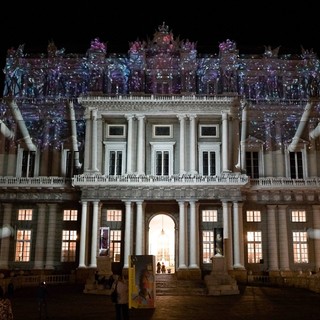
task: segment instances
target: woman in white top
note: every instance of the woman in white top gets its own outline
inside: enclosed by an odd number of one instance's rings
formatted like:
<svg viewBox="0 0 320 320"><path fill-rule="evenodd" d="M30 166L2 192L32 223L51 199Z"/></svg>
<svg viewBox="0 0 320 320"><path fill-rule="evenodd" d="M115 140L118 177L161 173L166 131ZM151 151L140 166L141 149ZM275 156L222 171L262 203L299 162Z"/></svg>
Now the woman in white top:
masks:
<svg viewBox="0 0 320 320"><path fill-rule="evenodd" d="M129 320L128 292L128 284L126 280L122 275L119 275L117 280L113 283L111 290L117 290L118 296L117 302L115 304L116 316L116 320Z"/></svg>

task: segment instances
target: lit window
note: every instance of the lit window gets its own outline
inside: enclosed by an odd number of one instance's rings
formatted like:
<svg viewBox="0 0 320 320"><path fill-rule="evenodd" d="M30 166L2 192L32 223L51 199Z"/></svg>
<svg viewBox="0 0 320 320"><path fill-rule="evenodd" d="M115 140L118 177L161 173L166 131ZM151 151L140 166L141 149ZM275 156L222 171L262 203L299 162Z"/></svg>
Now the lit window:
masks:
<svg viewBox="0 0 320 320"><path fill-rule="evenodd" d="M122 221L122 211L120 210L107 210L107 221Z"/></svg>
<svg viewBox="0 0 320 320"><path fill-rule="evenodd" d="M261 222L261 212L259 211L248 211L246 212L247 222Z"/></svg>
<svg viewBox="0 0 320 320"><path fill-rule="evenodd" d="M294 259L294 263L307 263L309 262L308 257L308 251L307 236L307 232L293 232L293 249Z"/></svg>
<svg viewBox="0 0 320 320"><path fill-rule="evenodd" d="M109 255L112 261L115 262L120 262L121 256L121 237L122 235L121 230L111 230L110 233L110 250Z"/></svg>
<svg viewBox="0 0 320 320"><path fill-rule="evenodd" d="M203 263L211 263L211 259L214 255L214 232L212 231L203 231L202 234L203 252Z"/></svg>
<svg viewBox="0 0 320 320"><path fill-rule="evenodd" d="M292 211L291 215L292 219L292 222L306 222L306 213L303 209L302 211L296 210L297 211Z"/></svg>
<svg viewBox="0 0 320 320"><path fill-rule="evenodd" d="M78 211L76 210L64 210L63 213L63 220L66 221L77 221Z"/></svg>
<svg viewBox="0 0 320 320"><path fill-rule="evenodd" d="M259 263L262 259L262 234L259 230L254 232L250 231L251 232L247 232L247 236L248 258L248 263Z"/></svg>
<svg viewBox="0 0 320 320"><path fill-rule="evenodd" d="M33 210L31 209L20 209L18 212L18 220L32 220L32 218Z"/></svg>
<svg viewBox="0 0 320 320"><path fill-rule="evenodd" d="M31 230L22 230L18 229L17 232L16 248L15 255L15 261L25 262L29 262L30 260L31 237Z"/></svg>
<svg viewBox="0 0 320 320"><path fill-rule="evenodd" d="M218 220L218 211L216 210L203 210L202 213L202 222L217 222Z"/></svg>
<svg viewBox="0 0 320 320"><path fill-rule="evenodd" d="M61 262L74 262L76 259L76 249L77 231L75 230L63 230L62 233L62 243L61 258Z"/></svg>

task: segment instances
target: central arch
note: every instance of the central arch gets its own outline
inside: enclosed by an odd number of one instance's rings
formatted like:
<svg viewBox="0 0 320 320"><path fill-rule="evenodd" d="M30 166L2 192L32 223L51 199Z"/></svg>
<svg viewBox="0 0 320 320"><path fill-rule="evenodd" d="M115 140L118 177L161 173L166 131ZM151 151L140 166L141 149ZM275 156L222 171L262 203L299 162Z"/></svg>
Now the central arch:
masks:
<svg viewBox="0 0 320 320"><path fill-rule="evenodd" d="M163 263L165 267L165 273L175 273L175 224L173 219L169 215L165 214L158 214L151 219L149 223L149 237L148 241L149 245L149 255L155 255L156 263L160 262L161 266Z"/></svg>

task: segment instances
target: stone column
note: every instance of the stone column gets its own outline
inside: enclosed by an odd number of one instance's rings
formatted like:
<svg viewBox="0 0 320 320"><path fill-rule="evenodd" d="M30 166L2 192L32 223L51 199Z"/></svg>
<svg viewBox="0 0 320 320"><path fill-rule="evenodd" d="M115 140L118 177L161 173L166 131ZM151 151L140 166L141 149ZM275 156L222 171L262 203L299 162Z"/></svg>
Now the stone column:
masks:
<svg viewBox="0 0 320 320"><path fill-rule="evenodd" d="M131 234L131 230L132 210L132 202L130 201L126 201L125 204L126 211L125 214L125 229L124 248L124 268L129 268L129 262L128 258L131 253L131 238L132 238Z"/></svg>
<svg viewBox="0 0 320 320"><path fill-rule="evenodd" d="M234 266L232 266L236 269L244 269L244 253L243 244L244 246L243 237L243 221L242 208L243 204L241 203L234 202L233 205L233 209L234 237L233 241L234 253Z"/></svg>
<svg viewBox="0 0 320 320"><path fill-rule="evenodd" d="M290 270L289 265L288 240L287 223L287 219L286 214L287 216L286 208L287 210L287 205L279 205L278 208L278 212L279 222L278 220L279 228L279 247L280 269L283 270Z"/></svg>
<svg viewBox="0 0 320 320"><path fill-rule="evenodd" d="M136 253L137 255L141 255L144 254L143 249L143 236L144 232L143 213L143 201L136 201L137 207L137 212L136 231Z"/></svg>
<svg viewBox="0 0 320 320"><path fill-rule="evenodd" d="M138 131L138 136L137 155L137 170L139 175L141 175L145 174L145 116L137 116L138 122L139 120Z"/></svg>
<svg viewBox="0 0 320 320"><path fill-rule="evenodd" d="M316 237L312 240L314 240L315 254L315 271L320 271L320 238ZM320 230L320 205L314 205L312 206L313 210L313 228L318 231Z"/></svg>
<svg viewBox="0 0 320 320"><path fill-rule="evenodd" d="M133 154L133 123L134 115L126 115L126 116L128 123L127 143L127 167L126 171L128 174L132 174L133 172L132 164Z"/></svg>
<svg viewBox="0 0 320 320"><path fill-rule="evenodd" d="M86 258L86 244L87 224L87 215L88 203L85 201L83 201L82 204L82 210L81 225L80 244L79 263L79 268L87 267L86 266L85 260Z"/></svg>
<svg viewBox="0 0 320 320"><path fill-rule="evenodd" d="M197 142L196 135L196 117L198 117L194 114L190 114L192 115L189 115L190 123L190 132L189 136L190 144L190 167L189 172L192 174L197 174L196 165L196 140Z"/></svg>
<svg viewBox="0 0 320 320"><path fill-rule="evenodd" d="M45 248L44 243L45 245L46 227L45 229L46 225L45 226L46 220L46 205L44 204L38 204L38 217L37 226L36 243L35 258L34 265L34 269L43 269L44 267L44 258Z"/></svg>
<svg viewBox="0 0 320 320"><path fill-rule="evenodd" d="M278 243L277 239L276 220L276 205L267 205L268 215L267 214L268 220L268 246L269 258L268 256L269 264L269 270L271 271L275 271L279 270L278 259Z"/></svg>
<svg viewBox="0 0 320 320"><path fill-rule="evenodd" d="M197 262L197 254L198 246L199 242L197 236L197 222L196 205L195 201L189 201L190 207L190 233L189 231L190 237L190 257L189 268L199 268Z"/></svg>
<svg viewBox="0 0 320 320"><path fill-rule="evenodd" d="M47 249L46 260L46 264L45 268L48 269L54 269L54 251L56 243L55 234L56 236L56 218L57 204L48 204L49 210L48 233L47 231Z"/></svg>
<svg viewBox="0 0 320 320"><path fill-rule="evenodd" d="M228 138L228 113L223 111L222 114L222 171L224 172L228 172L229 170L229 164L228 147L229 143Z"/></svg>
<svg viewBox="0 0 320 320"><path fill-rule="evenodd" d="M186 245L187 229L186 208L186 204L183 200L178 202L179 206L179 259L178 266L179 264L179 269L183 269L187 268L186 263Z"/></svg>
<svg viewBox="0 0 320 320"><path fill-rule="evenodd" d="M98 237L98 228L99 230L98 222L99 202L100 201L94 201L93 204L93 210L92 229L91 248L91 260L90 267L96 268L97 266L97 259L98 253L97 255L98 249L97 243Z"/></svg>
<svg viewBox="0 0 320 320"><path fill-rule="evenodd" d="M179 115L177 116L180 122L180 146L179 153L180 159L179 163L180 167L179 171L180 175L182 175L186 173L185 168L185 121L186 115Z"/></svg>
<svg viewBox="0 0 320 320"><path fill-rule="evenodd" d="M225 202L222 203L223 209L223 227L224 247L224 255L226 258L227 270L232 270L233 268L233 247L232 226L232 218L231 207L232 209L231 203Z"/></svg>
<svg viewBox="0 0 320 320"><path fill-rule="evenodd" d="M94 171L98 171L97 166L97 110L92 110L92 130L91 149L91 169Z"/></svg>
<svg viewBox="0 0 320 320"><path fill-rule="evenodd" d="M9 269L8 260L9 262L9 256L10 240L14 238L8 236L7 237L1 238L0 263L0 269ZM12 204L10 203L4 203L3 206L4 210L2 223L2 227L9 226L7 227L11 226L11 216Z"/></svg>

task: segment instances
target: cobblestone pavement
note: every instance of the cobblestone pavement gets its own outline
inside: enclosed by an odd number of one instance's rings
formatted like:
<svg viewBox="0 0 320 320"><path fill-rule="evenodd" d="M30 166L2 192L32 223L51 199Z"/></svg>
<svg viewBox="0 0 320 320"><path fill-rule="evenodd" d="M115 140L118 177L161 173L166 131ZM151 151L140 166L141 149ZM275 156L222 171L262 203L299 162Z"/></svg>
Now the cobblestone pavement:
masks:
<svg viewBox="0 0 320 320"><path fill-rule="evenodd" d="M262 320L267 319L273 320L312 319L320 319L320 294L314 293L304 289L242 286L238 295L220 296L157 296L155 309L130 309L130 320L187 320L224 319ZM115 311L109 296L104 295L84 294L82 285L48 285L48 319L53 320L64 319L73 320L78 319L111 320L115 319ZM17 288L12 300L14 320L31 320L39 319L37 307L36 288Z"/></svg>

